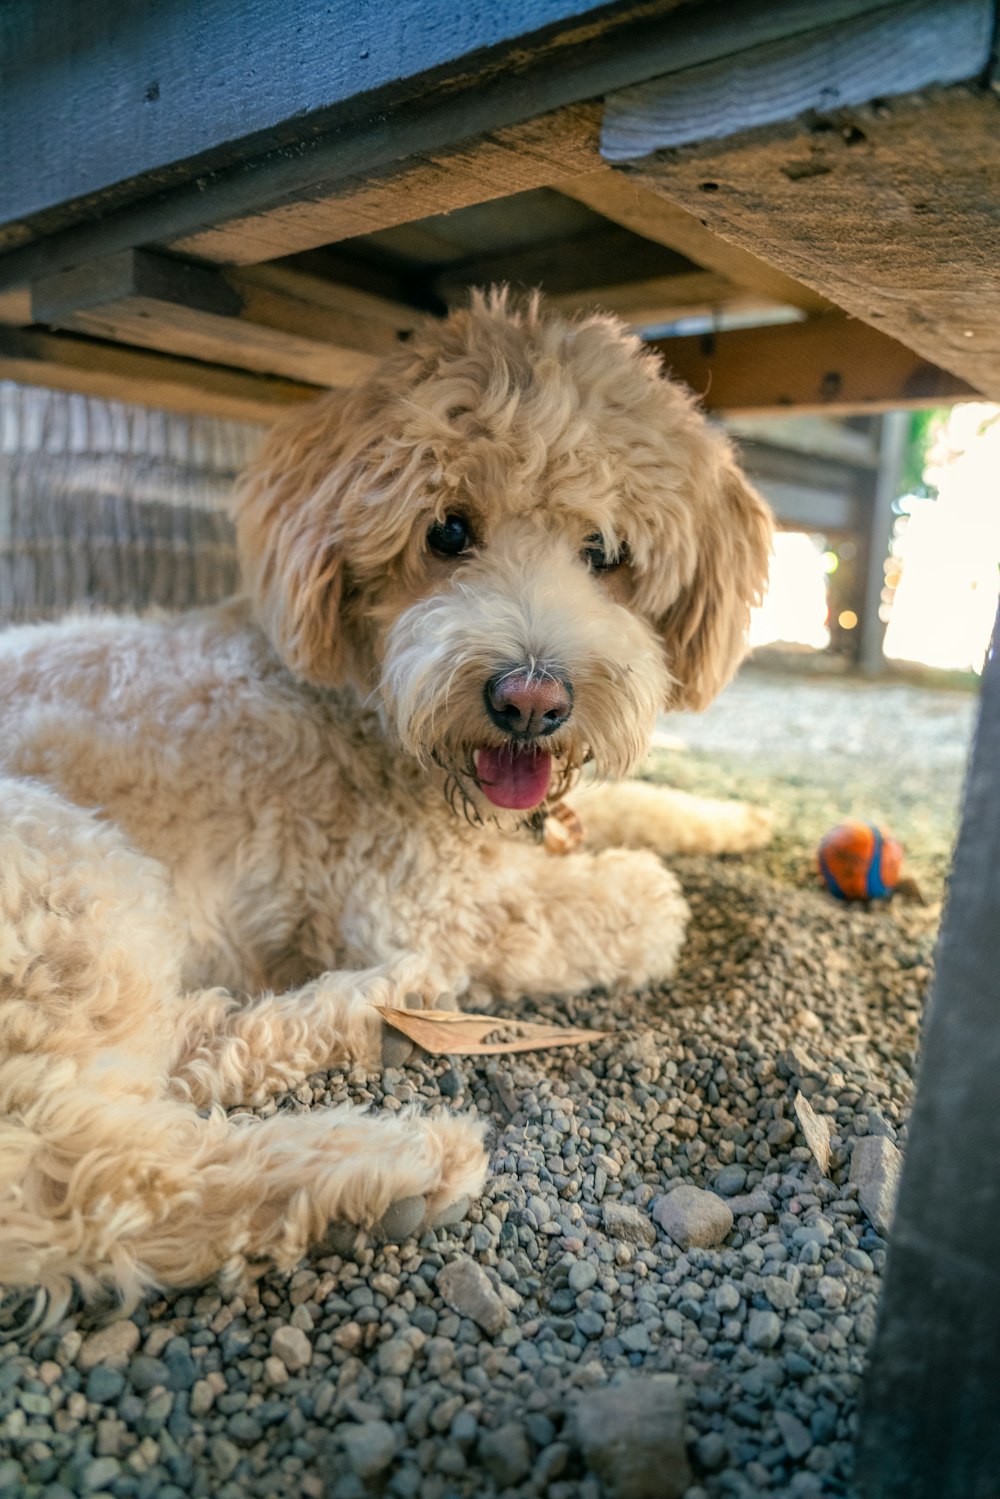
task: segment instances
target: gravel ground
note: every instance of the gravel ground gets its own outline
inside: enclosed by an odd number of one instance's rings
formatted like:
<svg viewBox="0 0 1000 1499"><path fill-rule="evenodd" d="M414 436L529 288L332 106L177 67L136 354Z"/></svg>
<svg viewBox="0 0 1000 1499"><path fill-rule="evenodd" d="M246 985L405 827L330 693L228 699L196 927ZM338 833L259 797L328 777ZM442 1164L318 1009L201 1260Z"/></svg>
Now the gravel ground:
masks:
<svg viewBox="0 0 1000 1499"><path fill-rule="evenodd" d="M549 1499L694 1499L779 1493L805 1498L847 1494L859 1378L873 1327L894 1174L905 1139L916 1044L973 711L972 699L957 693L745 674L704 718L667 720L647 773L694 791L752 797L776 810L775 844L752 858L674 860L695 914L678 978L663 990L616 1002L598 993L568 1004L526 1000L522 1015L615 1030L604 1044L500 1059L419 1062L373 1079L360 1071L319 1076L273 1106L293 1110L349 1099L395 1110L413 1098L437 1108L476 1108L493 1122L494 1176L466 1221L393 1246L320 1253L290 1276L267 1276L245 1297L207 1290L151 1300L125 1321L97 1309L69 1314L55 1329L0 1344L0 1497L106 1495L156 1499L310 1496L320 1499L549 1495ZM811 856L817 836L845 814L885 818L903 840L928 904L898 901L870 912L837 904L817 887ZM822 1176L803 1130L830 1146Z"/></svg>

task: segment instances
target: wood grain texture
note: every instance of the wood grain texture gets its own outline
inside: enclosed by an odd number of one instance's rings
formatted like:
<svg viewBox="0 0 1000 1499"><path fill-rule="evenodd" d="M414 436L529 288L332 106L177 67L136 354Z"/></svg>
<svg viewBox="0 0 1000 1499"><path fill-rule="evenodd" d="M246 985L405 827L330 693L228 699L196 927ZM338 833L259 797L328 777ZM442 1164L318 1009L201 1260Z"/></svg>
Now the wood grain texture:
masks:
<svg viewBox="0 0 1000 1499"><path fill-rule="evenodd" d="M31 296L29 287L19 287L0 293L0 324L24 325L31 321Z"/></svg>
<svg viewBox="0 0 1000 1499"><path fill-rule="evenodd" d="M684 256L604 220L596 219L580 232L555 239L467 256L433 277L433 289L446 302L453 305L466 301L469 287L505 282L518 289L542 288L552 305L570 309L600 306L638 324L667 320L671 315L694 307L711 309L737 293L729 279L696 266Z"/></svg>
<svg viewBox="0 0 1000 1499"><path fill-rule="evenodd" d="M807 286L793 280L764 261L715 235L693 214L660 196L633 176L606 168L559 184L559 190L633 232L676 250L704 268L717 272L736 285L756 293L763 303L793 306L809 312L829 311L830 303Z"/></svg>
<svg viewBox="0 0 1000 1499"><path fill-rule="evenodd" d="M926 362L905 346L861 322L833 313L802 322L726 332L708 337L669 338L654 342L668 370L699 394L707 409L728 414L757 415L817 412L844 414L930 405L976 397L977 392L960 379Z"/></svg>
<svg viewBox="0 0 1000 1499"><path fill-rule="evenodd" d="M690 212L726 240L772 264L992 398L1000 398L1000 184L997 167L1000 101L986 89L957 87L743 134L725 141L656 154L630 169L638 178Z"/></svg>
<svg viewBox="0 0 1000 1499"><path fill-rule="evenodd" d="M273 422L289 404L315 398L322 392L314 386L116 346L79 337L0 327L0 377L26 384L81 392L172 411L221 416L264 423Z"/></svg>
<svg viewBox="0 0 1000 1499"><path fill-rule="evenodd" d="M0 37L1 119L16 128L20 150L8 162L4 216L15 220L148 173L168 173L191 161L201 170L240 158L267 134L270 146L292 146L315 133L331 112L358 96L387 96L413 78L469 66L469 60L497 49L506 58L512 44L610 9L604 0L470 0L458 7L429 0L285 0L244 0L237 8L225 0L187 0L161 5L123 5L113 0L48 0L44 8L29 0L6 0Z"/></svg>
<svg viewBox="0 0 1000 1499"><path fill-rule="evenodd" d="M796 117L810 110L828 111L978 77L990 60L995 16L992 0L912 0L839 22L819 11L816 31L773 42L618 92L607 101L601 141L602 157L613 163L639 159L657 150L719 138Z"/></svg>
<svg viewBox="0 0 1000 1499"><path fill-rule="evenodd" d="M523 0L529 12L527 29L503 42L464 54L451 66L430 67L427 45L402 46L392 24L385 29L396 66L412 69L395 83L368 88L364 70L347 68L350 96L309 113L310 87L296 70L303 39L297 33L288 57L277 47L260 48L257 22L266 0L247 0L236 55L245 61L247 36L255 45L252 71L232 70L224 52L225 18L237 25L233 9L219 0L159 7L156 26L146 27L146 8L96 0L86 7L89 35L81 39L75 21L61 32L57 15L75 0L53 0L43 23L32 0L14 0L0 14L8 47L8 75L18 74L18 89L0 89L0 139L29 135L63 173L30 219L18 218L17 178L0 204L0 247L10 251L0 269L0 286L12 285L132 246L176 243L193 251L192 237L221 225L236 225L238 235L195 252L226 260L240 238L249 248L237 258L252 261L361 231L331 207L335 200L349 201L368 222L398 222L412 187L414 216L448 209L461 162L446 159L502 132L635 82L816 27L815 0L737 0L715 7L661 0L563 7ZM436 36L451 26L471 45L467 17L482 19L483 0L457 14L440 4L409 1L393 9ZM79 130L105 156L112 183L84 191L76 160L88 149L73 127L83 99L90 101ZM219 136L219 148L185 157L189 114ZM867 0L824 0L826 23L865 11ZM291 0L269 11L295 26L320 0ZM490 195L489 150L461 191ZM161 78L149 79L149 62L171 61L171 49L184 61L170 72L169 106ZM265 117L274 90L293 112L268 128L256 129ZM164 28L180 37L151 54L147 43ZM131 158L133 132L153 146L153 156ZM201 23L207 15L204 56L189 67L185 49L202 47ZM262 222L255 242L249 219L275 219L276 238ZM309 66L325 77L331 64L310 54ZM434 201L418 204L422 170ZM362 18L374 14L373 0L354 8ZM595 164L587 160L566 166L566 176ZM522 187L557 179L533 174ZM114 67L102 67L109 46L115 52ZM427 172L444 154L445 173ZM179 135L171 127L177 113L183 115ZM30 202L34 167L26 167ZM402 164L409 159L418 175L410 177ZM495 32L488 17L480 39ZM330 14L351 9L344 0Z"/></svg>
<svg viewBox="0 0 1000 1499"><path fill-rule="evenodd" d="M284 188L248 214L223 214L203 228L167 240L171 250L217 262L244 264L294 253L541 186L596 168L600 161L598 145L601 112L598 103L557 109L523 123L492 129L452 145L419 150L414 133L403 131L397 139L397 158L368 171L313 183L305 190Z"/></svg>
<svg viewBox="0 0 1000 1499"><path fill-rule="evenodd" d="M396 329L348 306L333 306L330 294L317 301L306 294L314 281L275 269L256 278L252 272L219 272L141 250L123 252L35 284L32 300L33 321L117 342L333 387L354 384L372 371L380 358L398 347L398 335L411 331L417 319L410 309L399 307Z"/></svg>

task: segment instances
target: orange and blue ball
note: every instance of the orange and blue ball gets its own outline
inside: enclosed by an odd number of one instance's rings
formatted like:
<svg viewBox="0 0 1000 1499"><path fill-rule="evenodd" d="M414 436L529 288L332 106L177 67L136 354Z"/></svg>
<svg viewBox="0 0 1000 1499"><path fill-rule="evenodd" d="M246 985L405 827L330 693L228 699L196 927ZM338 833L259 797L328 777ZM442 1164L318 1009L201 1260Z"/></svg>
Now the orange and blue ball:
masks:
<svg viewBox="0 0 1000 1499"><path fill-rule="evenodd" d="M899 882L903 853L900 843L888 833L871 824L851 820L838 825L823 837L818 847L818 860L820 873L829 891L839 899L847 901L867 901L891 898Z"/></svg>

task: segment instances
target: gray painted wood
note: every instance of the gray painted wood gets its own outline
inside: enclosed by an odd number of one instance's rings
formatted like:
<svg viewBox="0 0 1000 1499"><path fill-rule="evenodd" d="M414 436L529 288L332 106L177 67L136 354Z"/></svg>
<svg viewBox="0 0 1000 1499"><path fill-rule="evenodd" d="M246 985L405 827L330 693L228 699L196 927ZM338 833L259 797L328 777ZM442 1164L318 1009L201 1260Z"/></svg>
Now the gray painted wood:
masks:
<svg viewBox="0 0 1000 1499"><path fill-rule="evenodd" d="M2 218L21 218L141 174L237 154L237 142L248 143L265 132L285 131L270 144L291 144L314 132L319 117L352 98L376 92L577 17L609 9L594 0L473 0L461 5L395 0L174 0L163 4L116 0L5 0L0 27L0 139L17 150L6 150Z"/></svg>
<svg viewBox="0 0 1000 1499"><path fill-rule="evenodd" d="M1000 619L991 657L984 672L979 720L972 753L960 831L938 951L937 972L922 1044L923 1053L876 1339L867 1376L857 1463L862 1499L995 1499L1000 1487L1000 1258L996 1249L1000 1215L1000 1150L998 982L1000 965Z"/></svg>
<svg viewBox="0 0 1000 1499"><path fill-rule="evenodd" d="M813 10L825 23L810 34L788 38L618 92L607 100L601 138L601 154L612 163L640 160L658 150L711 140L797 117L810 110L824 112L977 77L989 64L994 28L993 0L911 0L903 4L834 23L825 6Z"/></svg>
<svg viewBox="0 0 1000 1499"><path fill-rule="evenodd" d="M815 27L815 0L738 0L709 7L674 0L590 6L583 0L510 0L503 7L482 3L457 10L439 0L412 0L390 8L397 19L380 33L375 0L329 7L376 21L366 29L352 24L331 54L342 64L338 72L303 18L325 8L319 0L245 1L240 17L222 0L196 7L203 16L189 36L181 21L196 5L157 6L156 27L146 29L152 7L50 0L43 27L33 0L15 0L0 12L7 72L0 71L0 158L11 165L0 190L0 246L11 246L0 263L0 288L18 285L120 249L175 240L213 224L333 190L335 184L625 86ZM373 83L376 75L351 65L351 46L367 47L397 69L395 82ZM61 13L87 12L89 37L67 30L76 47L55 47ZM306 67L298 39L288 58L270 30L279 15L286 34L301 26L310 38ZM866 11L868 0L824 0L824 21L835 21ZM465 52L446 65L443 38L452 26ZM326 82L325 103L303 79L312 69ZM241 65L233 70L219 59L232 44ZM156 52L150 39L168 24L174 28ZM23 243L33 233L47 236L39 245ZM155 81L160 87L155 100L144 96ZM197 42L197 66L186 54ZM171 58L170 89L162 82ZM507 20L488 19L493 7ZM506 23L509 41L497 41Z"/></svg>

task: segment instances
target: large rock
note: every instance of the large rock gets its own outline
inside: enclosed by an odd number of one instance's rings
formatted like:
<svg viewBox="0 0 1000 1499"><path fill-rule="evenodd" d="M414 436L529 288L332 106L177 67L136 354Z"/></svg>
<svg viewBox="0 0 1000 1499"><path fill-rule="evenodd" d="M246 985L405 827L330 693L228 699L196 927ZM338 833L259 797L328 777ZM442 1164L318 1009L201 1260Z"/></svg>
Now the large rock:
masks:
<svg viewBox="0 0 1000 1499"><path fill-rule="evenodd" d="M655 1202L652 1210L653 1216L673 1241L684 1251L692 1247L711 1247L722 1242L732 1229L734 1221L733 1213L725 1201L715 1194L690 1185L681 1185Z"/></svg>
<svg viewBox="0 0 1000 1499"><path fill-rule="evenodd" d="M580 1397L573 1410L574 1436L588 1467L601 1480L612 1499L680 1499L692 1481L684 1441L685 1411L676 1376L667 1374L627 1380L622 1383L600 1388Z"/></svg>
<svg viewBox="0 0 1000 1499"><path fill-rule="evenodd" d="M892 1222L902 1166L902 1157L891 1141L881 1136L866 1136L858 1141L852 1152L849 1177L858 1185L858 1200L878 1233L884 1237L888 1234Z"/></svg>
<svg viewBox="0 0 1000 1499"><path fill-rule="evenodd" d="M494 1335L507 1325L509 1313L481 1266L472 1259L457 1259L442 1268L437 1277L436 1284L439 1293L450 1307L461 1316L471 1319L489 1335Z"/></svg>

